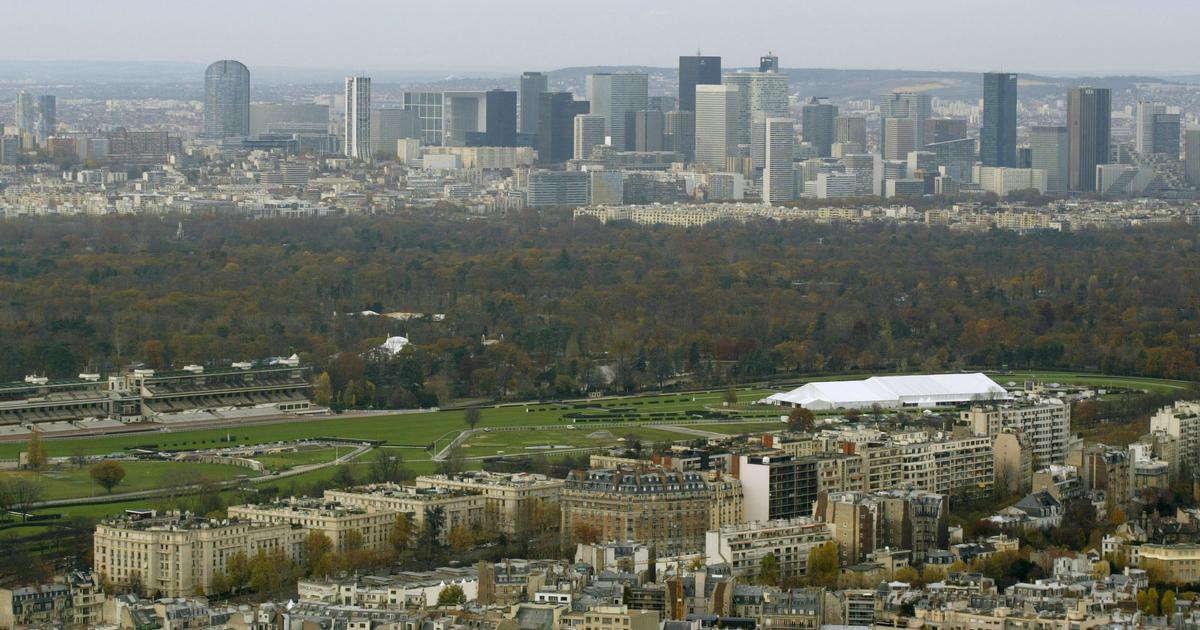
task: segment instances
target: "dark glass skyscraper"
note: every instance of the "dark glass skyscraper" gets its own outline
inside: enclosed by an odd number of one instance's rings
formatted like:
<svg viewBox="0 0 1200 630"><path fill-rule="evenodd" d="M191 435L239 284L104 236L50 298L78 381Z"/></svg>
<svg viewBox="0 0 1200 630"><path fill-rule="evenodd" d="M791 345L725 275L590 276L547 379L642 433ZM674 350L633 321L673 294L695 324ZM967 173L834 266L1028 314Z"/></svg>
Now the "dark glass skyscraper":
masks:
<svg viewBox="0 0 1200 630"><path fill-rule="evenodd" d="M678 109L682 111L696 111L695 87L702 84L715 85L721 84L721 58L717 56L698 56L679 56L679 62L678 81L679 87Z"/></svg>
<svg viewBox="0 0 1200 630"><path fill-rule="evenodd" d="M250 75L246 66L235 60L222 60L213 63L207 69L205 74L204 135L210 138L249 136Z"/></svg>
<svg viewBox="0 0 1200 630"><path fill-rule="evenodd" d="M519 85L519 116L518 131L527 134L533 134L537 133L539 122L539 104L542 93L548 90L548 76L541 72L526 72L521 75Z"/></svg>
<svg viewBox="0 0 1200 630"><path fill-rule="evenodd" d="M779 72L779 58L771 53L768 53L767 55L760 57L759 72Z"/></svg>
<svg viewBox="0 0 1200 630"><path fill-rule="evenodd" d="M1096 190L1096 165L1110 163L1111 121L1111 91L1106 88L1079 87L1071 89L1068 94L1069 172L1069 185L1071 190L1089 192Z"/></svg>
<svg viewBox="0 0 1200 630"><path fill-rule="evenodd" d="M982 166L1015 167L1017 162L1017 75L1008 73L985 73L983 81L983 120L980 143Z"/></svg>
<svg viewBox="0 0 1200 630"><path fill-rule="evenodd" d="M485 130L486 146L512 147L517 145L517 92L505 90L496 89L486 92Z"/></svg>
<svg viewBox="0 0 1200 630"><path fill-rule="evenodd" d="M838 112L838 107L823 101L817 97L811 97L801 108L802 135L805 142L809 143L816 151L818 157L829 157L836 134L836 120Z"/></svg>
<svg viewBox="0 0 1200 630"><path fill-rule="evenodd" d="M538 161L545 164L560 163L572 159L574 151L574 119L576 115L589 113L590 105L588 101L575 101L571 92L546 92L541 94L539 105L539 122L536 147L538 154Z"/></svg>
<svg viewBox="0 0 1200 630"><path fill-rule="evenodd" d="M37 98L37 114L35 128L36 136L39 143L44 143L50 136L54 135L57 126L56 99L56 95L39 95Z"/></svg>

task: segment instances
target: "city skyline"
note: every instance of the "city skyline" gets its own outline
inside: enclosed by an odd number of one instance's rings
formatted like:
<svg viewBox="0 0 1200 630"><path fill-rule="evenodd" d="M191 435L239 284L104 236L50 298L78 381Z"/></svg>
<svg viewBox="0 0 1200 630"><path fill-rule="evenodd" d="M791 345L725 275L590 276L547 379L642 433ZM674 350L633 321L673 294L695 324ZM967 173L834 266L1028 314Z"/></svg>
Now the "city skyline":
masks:
<svg viewBox="0 0 1200 630"><path fill-rule="evenodd" d="M903 30L893 26L908 19L902 8L869 1L872 20L861 20L863 6L778 6L758 0L739 7L750 15L771 13L772 20L711 20L712 11L695 10L708 3L661 2L649 7L622 0L612 10L596 16L577 7L536 0L505 6L473 2L476 19L461 20L462 6L395 6L377 2L355 3L375 18L363 23L358 45L349 49L319 44L327 37L325 22L300 19L320 7L310 0L288 4L289 11L279 12L279 1L236 6L243 19L230 23L217 8L233 3L211 2L204 10L173 7L167 12L143 0L122 2L128 10L79 22L64 21L31 5L10 7L11 22L23 24L0 50L0 60L39 60L178 61L197 63L223 58L238 59L252 67L353 69L357 72L400 71L512 73L543 66L549 56L557 67L642 65L671 68L679 54L721 55L728 67L754 67L766 47L781 58L784 68L901 69L951 71L1018 71L1052 76L1138 74L1173 76L1200 73L1199 69L1169 44L1188 35L1184 26L1200 16L1200 6L1168 1L1152 3L1173 13L1174 19L1160 23L1154 36L1127 48L1106 45L1115 37L1128 37L1125 5L1107 0L1085 3L1073 0L1048 5L1016 0L1009 10L992 15L988 30L961 28L972 21L977 2L948 6ZM115 28L142 8L157 12L156 27L135 38L88 39L84 30ZM504 25L536 16L545 28L537 46L510 46ZM394 25L416 23L452 25L456 39L471 46L446 46L447 28L415 29L404 34L402 46L372 42L396 41ZM88 49L59 47L50 55L37 37L44 27L61 34L60 41L89 41ZM853 38L842 29L805 28L797 39L796 24L854 24ZM284 43L260 36L265 23L292 34ZM1085 39L1060 37L1066 19L1074 29L1094 35ZM1006 44L1016 34L1035 45L1015 47ZM584 32L569 27L584 18L592 26ZM869 46L846 46L855 41L874 43Z"/></svg>

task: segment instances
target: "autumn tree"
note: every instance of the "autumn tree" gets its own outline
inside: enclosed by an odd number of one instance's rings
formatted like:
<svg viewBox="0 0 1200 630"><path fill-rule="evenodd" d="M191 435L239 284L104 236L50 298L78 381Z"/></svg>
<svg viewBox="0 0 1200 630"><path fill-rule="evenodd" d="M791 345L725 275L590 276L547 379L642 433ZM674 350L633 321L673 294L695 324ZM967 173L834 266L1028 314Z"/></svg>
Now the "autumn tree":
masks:
<svg viewBox="0 0 1200 630"><path fill-rule="evenodd" d="M814 431L816 416L811 410L800 406L795 406L790 412L788 416L788 424L790 429L794 431L807 432Z"/></svg>
<svg viewBox="0 0 1200 630"><path fill-rule="evenodd" d="M437 597L437 606L441 607L446 606L456 606L465 604L467 600L464 590L459 584L449 584L442 588Z"/></svg>
<svg viewBox="0 0 1200 630"><path fill-rule="evenodd" d="M105 460L93 465L89 470L89 474L94 481L103 487L108 493L124 479L126 475L126 471L124 467L120 462L113 460Z"/></svg>
<svg viewBox="0 0 1200 630"><path fill-rule="evenodd" d="M822 586L830 589L836 587L841 568L839 545L835 542L828 541L810 551L807 564L807 576L810 584L816 586Z"/></svg>
<svg viewBox="0 0 1200 630"><path fill-rule="evenodd" d="M397 483L412 478L412 471L403 466L403 458L398 449L388 449L380 448L377 452L375 457L370 464L368 474L372 483Z"/></svg>
<svg viewBox="0 0 1200 630"><path fill-rule="evenodd" d="M757 579L758 583L763 585L772 586L779 584L780 574L779 562L773 553L768 553L760 560Z"/></svg>
<svg viewBox="0 0 1200 630"><path fill-rule="evenodd" d="M405 513L399 513L389 532L388 541L393 551L397 556L401 556L410 549L413 534L408 515Z"/></svg>
<svg viewBox="0 0 1200 630"><path fill-rule="evenodd" d="M322 372L317 378L313 390L313 399L314 403L323 407L329 407L332 401L333 396L331 380L328 372Z"/></svg>
<svg viewBox="0 0 1200 630"><path fill-rule="evenodd" d="M595 544L600 541L601 533L599 529L589 523L579 522L574 527L572 531L573 543L591 544Z"/></svg>
<svg viewBox="0 0 1200 630"><path fill-rule="evenodd" d="M448 541L451 547L456 551L460 552L467 551L475 545L476 540L475 535L471 528L464 525L459 525L450 530L448 536Z"/></svg>
<svg viewBox="0 0 1200 630"><path fill-rule="evenodd" d="M476 407L472 407L464 410L464 421L469 429L475 429L477 425L479 425L482 419L482 411Z"/></svg>
<svg viewBox="0 0 1200 630"><path fill-rule="evenodd" d="M42 443L41 431L35 428L31 432L26 451L26 464L29 470L39 473L45 470L48 464L48 458L43 444Z"/></svg>
<svg viewBox="0 0 1200 630"><path fill-rule="evenodd" d="M11 477L6 480L0 478L0 504L7 504L7 508L23 514L23 518L27 518L28 514L41 499L45 488L39 481L25 477Z"/></svg>
<svg viewBox="0 0 1200 630"><path fill-rule="evenodd" d="M304 552L305 568L308 575L315 575L315 571L324 559L326 555L332 551L333 545L329 537L320 530L312 530L306 537L304 541Z"/></svg>
<svg viewBox="0 0 1200 630"><path fill-rule="evenodd" d="M1162 596L1161 600L1160 609L1161 614L1170 618L1177 612L1177 600L1175 591L1171 590L1167 590Z"/></svg>
<svg viewBox="0 0 1200 630"><path fill-rule="evenodd" d="M922 583L920 575L916 569L911 566L906 565L896 570L893 578L897 581L907 583L914 587L920 587Z"/></svg>
<svg viewBox="0 0 1200 630"><path fill-rule="evenodd" d="M1138 598L1139 608L1144 614L1157 617L1160 613L1160 603L1159 594L1156 588L1152 586L1146 590L1139 593Z"/></svg>

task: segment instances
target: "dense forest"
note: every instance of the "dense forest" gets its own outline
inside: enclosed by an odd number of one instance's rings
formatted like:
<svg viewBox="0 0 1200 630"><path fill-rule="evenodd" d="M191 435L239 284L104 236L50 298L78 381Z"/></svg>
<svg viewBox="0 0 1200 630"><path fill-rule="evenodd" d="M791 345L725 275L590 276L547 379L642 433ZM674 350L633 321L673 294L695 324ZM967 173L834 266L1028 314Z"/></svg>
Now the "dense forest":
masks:
<svg viewBox="0 0 1200 630"><path fill-rule="evenodd" d="M589 391L662 387L681 380L713 384L790 372L952 370L974 367L1064 367L1195 380L1200 332L1200 240L1197 227L1183 224L1075 233L961 233L935 227L876 224L856 226L765 222L684 228L574 222L564 215L527 212L513 218L472 220L427 216L254 220L222 216L43 218L0 221L0 380L16 380L32 372L60 378L87 370L109 373L138 362L156 368L195 363L209 364L296 353L314 366L319 395L343 406L410 406L466 397L566 396ZM406 335L413 345L394 359L369 351L389 335ZM360 314L364 310L445 313L445 319L398 320Z"/></svg>

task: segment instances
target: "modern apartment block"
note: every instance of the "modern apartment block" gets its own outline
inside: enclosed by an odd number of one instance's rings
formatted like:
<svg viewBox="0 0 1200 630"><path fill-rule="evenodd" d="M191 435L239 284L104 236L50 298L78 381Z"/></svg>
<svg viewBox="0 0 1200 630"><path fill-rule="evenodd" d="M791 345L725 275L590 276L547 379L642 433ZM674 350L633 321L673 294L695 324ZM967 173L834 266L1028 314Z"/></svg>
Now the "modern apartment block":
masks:
<svg viewBox="0 0 1200 630"><path fill-rule="evenodd" d="M961 412L961 421L971 427L974 435L994 437L1006 427L1022 431L1028 436L1034 456L1034 469L1053 464L1062 464L1066 462L1070 437L1070 404L1057 399L1045 399L1027 404L978 405Z"/></svg>
<svg viewBox="0 0 1200 630"><path fill-rule="evenodd" d="M812 516L818 489L818 466L816 457L797 458L782 454L740 455L735 475L742 481L744 496L746 521L767 521Z"/></svg>
<svg viewBox="0 0 1200 630"><path fill-rule="evenodd" d="M1177 442L1178 467L1189 469L1194 474L1200 472L1200 401L1176 401L1173 405L1164 407L1151 417L1150 432L1161 431L1174 438Z"/></svg>
<svg viewBox="0 0 1200 630"><path fill-rule="evenodd" d="M808 556L811 550L833 539L833 533L829 524L802 517L801 518L747 523L723 527L706 533L705 556L709 566L725 564L729 567L732 575L742 578L753 578L757 576L763 558L772 554L778 563L780 575L796 577L806 575Z"/></svg>

